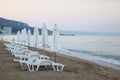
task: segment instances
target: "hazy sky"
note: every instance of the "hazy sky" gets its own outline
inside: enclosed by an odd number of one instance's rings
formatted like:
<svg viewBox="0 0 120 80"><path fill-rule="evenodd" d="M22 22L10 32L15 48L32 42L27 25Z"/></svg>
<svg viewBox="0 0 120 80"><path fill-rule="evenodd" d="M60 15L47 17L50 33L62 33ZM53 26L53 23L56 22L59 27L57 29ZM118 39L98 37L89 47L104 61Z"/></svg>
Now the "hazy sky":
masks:
<svg viewBox="0 0 120 80"><path fill-rule="evenodd" d="M53 28L54 24L58 24L59 28L62 30L72 30L83 31L87 31L112 32L120 32L120 0L0 0L0 17L3 17L9 19L21 21L33 26L37 26L41 27L44 22L46 22L48 26L48 28Z"/></svg>

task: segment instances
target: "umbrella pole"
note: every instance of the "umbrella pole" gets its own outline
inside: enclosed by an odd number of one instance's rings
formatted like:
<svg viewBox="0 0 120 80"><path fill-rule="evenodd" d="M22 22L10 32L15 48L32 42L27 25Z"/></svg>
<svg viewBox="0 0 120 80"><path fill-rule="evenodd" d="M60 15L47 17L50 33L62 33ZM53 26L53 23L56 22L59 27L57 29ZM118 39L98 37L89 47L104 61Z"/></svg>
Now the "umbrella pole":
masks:
<svg viewBox="0 0 120 80"><path fill-rule="evenodd" d="M56 57L56 52L54 52L55 54L55 62L56 64L56 59L57 55Z"/></svg>

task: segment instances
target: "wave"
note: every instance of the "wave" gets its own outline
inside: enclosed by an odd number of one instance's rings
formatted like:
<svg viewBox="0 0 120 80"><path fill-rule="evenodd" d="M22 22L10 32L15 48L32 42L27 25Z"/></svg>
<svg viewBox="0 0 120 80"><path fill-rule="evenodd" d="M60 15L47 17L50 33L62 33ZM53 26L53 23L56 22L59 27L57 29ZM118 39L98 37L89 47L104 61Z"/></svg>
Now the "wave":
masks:
<svg viewBox="0 0 120 80"><path fill-rule="evenodd" d="M71 52L72 54L72 56L76 56L77 57L86 59L91 60L97 60L105 62L114 64L119 65L120 65L120 55L111 55L113 54L109 55L104 54L102 53L106 53L104 52L100 51L102 52L98 51L93 51L81 50L67 49L65 49ZM102 54L100 54L101 52Z"/></svg>

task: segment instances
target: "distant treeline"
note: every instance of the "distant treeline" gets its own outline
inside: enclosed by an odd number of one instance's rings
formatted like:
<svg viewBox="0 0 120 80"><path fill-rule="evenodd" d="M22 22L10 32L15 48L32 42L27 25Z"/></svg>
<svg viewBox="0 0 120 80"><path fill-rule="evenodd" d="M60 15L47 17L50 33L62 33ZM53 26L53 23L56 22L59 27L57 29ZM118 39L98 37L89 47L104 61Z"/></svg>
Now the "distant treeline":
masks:
<svg viewBox="0 0 120 80"><path fill-rule="evenodd" d="M22 29L26 28L27 30L30 29L33 35L34 27L30 26L27 24L23 22L11 20L6 19L2 18L0 18L0 26L2 30L4 27L12 27L12 34L16 34L17 32L22 30ZM52 33L52 31L48 30L48 34L51 35ZM43 29L39 28L39 32L41 35L42 30ZM0 31L0 33L1 33L1 32Z"/></svg>

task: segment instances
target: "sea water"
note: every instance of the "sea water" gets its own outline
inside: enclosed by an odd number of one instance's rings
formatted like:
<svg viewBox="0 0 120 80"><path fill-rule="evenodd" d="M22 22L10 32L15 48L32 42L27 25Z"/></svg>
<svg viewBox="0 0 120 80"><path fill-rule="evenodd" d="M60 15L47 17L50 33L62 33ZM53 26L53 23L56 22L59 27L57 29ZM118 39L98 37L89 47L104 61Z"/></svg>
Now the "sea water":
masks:
<svg viewBox="0 0 120 80"><path fill-rule="evenodd" d="M114 64L120 65L120 36L62 36L61 39L62 49L63 47L66 51L67 50L72 54L66 53L69 55L75 56L77 57L86 59L91 60L97 60L106 62Z"/></svg>
<svg viewBox="0 0 120 80"><path fill-rule="evenodd" d="M82 36L60 36L60 44L61 48L60 50L64 52L65 50L66 54L65 52L64 54L77 57L86 59L91 60L97 60L106 62L114 64L120 65L120 36L84 36L80 35ZM0 37L4 38L4 40L12 42L13 41L13 37L16 42L17 38L16 40L17 36L15 35L5 35ZM52 39L52 37L49 37L49 43L51 43Z"/></svg>

